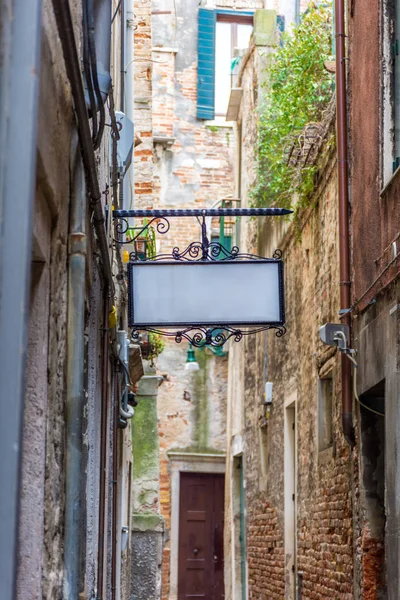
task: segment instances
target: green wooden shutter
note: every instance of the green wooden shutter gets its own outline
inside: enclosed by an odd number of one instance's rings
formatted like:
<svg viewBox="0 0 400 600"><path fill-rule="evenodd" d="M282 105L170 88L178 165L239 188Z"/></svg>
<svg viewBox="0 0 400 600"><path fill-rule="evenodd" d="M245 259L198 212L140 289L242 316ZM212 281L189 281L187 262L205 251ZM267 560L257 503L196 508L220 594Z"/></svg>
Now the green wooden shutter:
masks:
<svg viewBox="0 0 400 600"><path fill-rule="evenodd" d="M198 78L197 101L197 118L202 119L214 119L215 112L214 110L215 88L215 34L216 14L214 10L200 8L198 15Z"/></svg>

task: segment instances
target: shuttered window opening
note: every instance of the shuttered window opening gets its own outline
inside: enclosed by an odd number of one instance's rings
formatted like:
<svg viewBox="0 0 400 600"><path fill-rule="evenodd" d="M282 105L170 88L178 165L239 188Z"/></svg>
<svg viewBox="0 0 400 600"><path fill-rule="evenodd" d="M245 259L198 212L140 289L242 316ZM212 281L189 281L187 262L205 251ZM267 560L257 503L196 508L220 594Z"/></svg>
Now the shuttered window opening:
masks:
<svg viewBox="0 0 400 600"><path fill-rule="evenodd" d="M216 12L210 9L200 8L198 19L198 79L197 102L197 118L210 120L214 119L215 81L215 34Z"/></svg>
<svg viewBox="0 0 400 600"><path fill-rule="evenodd" d="M234 47L246 48L251 33L253 21L253 12L206 9L200 7L198 15L198 80L197 103L197 119L213 120L216 115L225 116L230 91L231 69ZM217 30L217 21L221 31Z"/></svg>

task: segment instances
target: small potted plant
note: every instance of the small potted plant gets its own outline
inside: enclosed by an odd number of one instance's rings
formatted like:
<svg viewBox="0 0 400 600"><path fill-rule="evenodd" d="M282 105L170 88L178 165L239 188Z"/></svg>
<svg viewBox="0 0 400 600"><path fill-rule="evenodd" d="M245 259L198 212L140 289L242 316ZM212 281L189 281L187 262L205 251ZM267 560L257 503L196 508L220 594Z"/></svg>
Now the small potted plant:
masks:
<svg viewBox="0 0 400 600"><path fill-rule="evenodd" d="M140 342L142 358L151 361L152 364L156 358L162 353L165 347L165 342L163 338L158 334L153 332L147 332L142 335Z"/></svg>
<svg viewBox="0 0 400 600"><path fill-rule="evenodd" d="M156 252L156 248L155 231L153 227L149 227L143 231L143 227L147 226L147 219L144 219L143 226L128 228L126 235L126 239L127 243L133 242L135 258L137 260L151 260L155 258Z"/></svg>

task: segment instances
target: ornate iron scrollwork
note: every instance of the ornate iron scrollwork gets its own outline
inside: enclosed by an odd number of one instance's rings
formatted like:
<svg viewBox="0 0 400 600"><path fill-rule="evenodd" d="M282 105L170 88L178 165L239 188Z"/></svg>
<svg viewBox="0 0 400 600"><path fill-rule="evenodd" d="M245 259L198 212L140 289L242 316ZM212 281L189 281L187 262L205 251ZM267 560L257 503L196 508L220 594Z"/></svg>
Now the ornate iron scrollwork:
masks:
<svg viewBox="0 0 400 600"><path fill-rule="evenodd" d="M183 251L181 253L178 247L173 247L171 259L179 261L192 261L209 260L216 261L233 260L239 255L239 248L235 245L229 252L223 245L218 242L213 242L206 244L202 242L193 242Z"/></svg>
<svg viewBox="0 0 400 600"><path fill-rule="evenodd" d="M237 329L230 326L224 325L209 327L199 325L185 328L177 331L164 330L148 327L146 327L146 331L158 334L167 337L174 338L177 343L181 343L183 339L187 340L193 347L200 348L208 347L221 348L230 338L237 342L241 341L244 336L250 335L272 329L276 329L276 337L282 337L286 332L286 328L282 326L267 325L258 327L253 329ZM134 331L132 337L134 341L139 340L140 335L140 331Z"/></svg>
<svg viewBox="0 0 400 600"><path fill-rule="evenodd" d="M194 324L177 330L159 329L147 326L141 330L155 333L170 338L174 338L177 343L187 340L191 345L197 348L209 347L214 348L222 348L227 341L231 339L238 343L245 336L272 329L276 330L275 336L282 337L286 332L286 328L280 324L270 324L251 327L237 328L224 324L209 326ZM205 217L205 212L203 210L201 226L201 241L192 242L182 251L175 246L170 254L159 254L149 259L139 259L137 252L131 252L130 257L131 262L141 262L145 261L154 262L170 261L189 262L254 261L265 260L265 257L240 252L236 245L229 250L219 242L209 241L207 235ZM158 233L163 235L169 231L170 224L167 218L160 212L147 223L136 228L135 232L139 230L132 239L124 240L125 235L131 228L128 221L129 211L118 211L114 219L114 229L116 237L113 241L117 244L132 244L151 226L155 223L155 227ZM273 254L273 259L280 262L282 258L282 250L276 249ZM140 331L133 331L133 339L138 340L140 336ZM140 217L148 216L140 213Z"/></svg>
<svg viewBox="0 0 400 600"><path fill-rule="evenodd" d="M155 223L155 228L160 235L166 234L170 228L169 220L165 217L159 216L153 218L146 224L139 226L139 232L134 237L127 240L122 240L121 237L127 233L132 228L129 223L128 219L119 215L113 219L116 238L113 238L113 242L117 244L132 244L148 229Z"/></svg>

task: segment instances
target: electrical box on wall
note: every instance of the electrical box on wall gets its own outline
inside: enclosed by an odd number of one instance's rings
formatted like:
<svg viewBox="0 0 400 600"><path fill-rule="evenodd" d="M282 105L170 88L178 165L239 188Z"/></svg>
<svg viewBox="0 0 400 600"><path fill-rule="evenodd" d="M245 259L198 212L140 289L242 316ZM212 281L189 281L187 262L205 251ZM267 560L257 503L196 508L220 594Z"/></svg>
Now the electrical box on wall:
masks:
<svg viewBox="0 0 400 600"><path fill-rule="evenodd" d="M272 404L273 394L273 383L271 382L266 382L265 384L264 403L264 404L268 405Z"/></svg>
<svg viewBox="0 0 400 600"><path fill-rule="evenodd" d="M349 327L345 324L327 323L320 327L319 332L320 338L323 343L332 346L339 346L339 349L345 342L347 346L349 342Z"/></svg>

